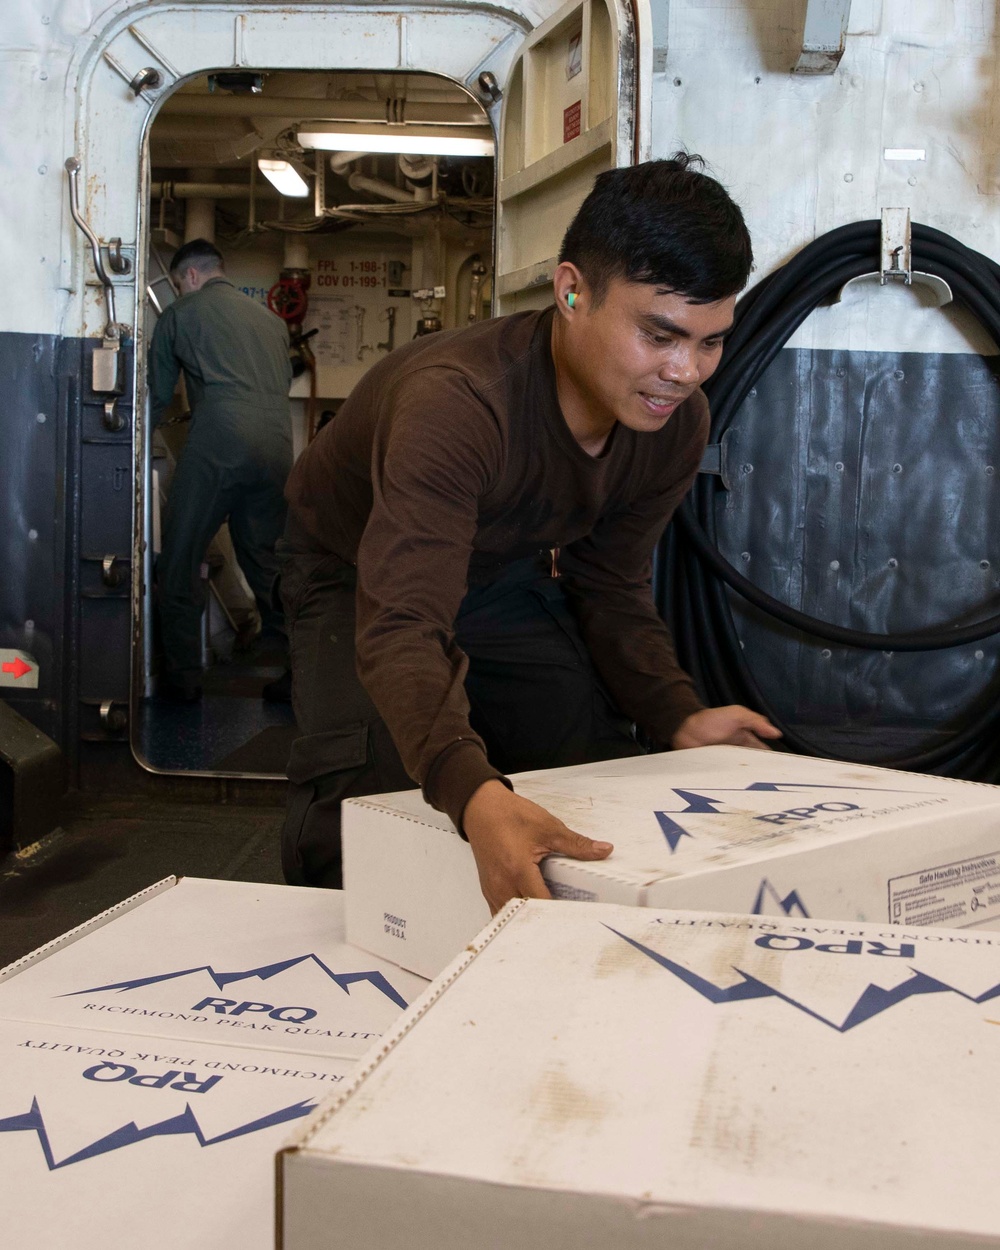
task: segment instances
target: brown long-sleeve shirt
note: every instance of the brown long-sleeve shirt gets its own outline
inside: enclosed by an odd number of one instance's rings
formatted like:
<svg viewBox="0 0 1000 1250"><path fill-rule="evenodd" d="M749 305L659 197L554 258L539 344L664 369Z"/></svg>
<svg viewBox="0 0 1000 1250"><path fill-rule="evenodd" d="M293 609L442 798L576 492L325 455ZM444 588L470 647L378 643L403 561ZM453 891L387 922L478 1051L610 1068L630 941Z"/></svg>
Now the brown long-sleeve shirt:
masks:
<svg viewBox="0 0 1000 1250"><path fill-rule="evenodd" d="M464 682L468 661L455 643L453 624L469 582L505 562L559 546L559 568L595 665L622 711L664 744L683 720L701 706L690 680L678 667L670 635L651 598L651 561L655 544L697 472L708 434L708 406L700 390L681 406L658 433L641 433L617 424L602 455L593 458L575 441L560 411L550 346L552 311L521 313L416 340L375 364L292 470L286 490L294 525L322 550L358 566L357 666L360 677L393 736L407 771L420 783L429 802L459 823L466 802L482 782L499 775L487 761L483 741L471 730Z"/></svg>

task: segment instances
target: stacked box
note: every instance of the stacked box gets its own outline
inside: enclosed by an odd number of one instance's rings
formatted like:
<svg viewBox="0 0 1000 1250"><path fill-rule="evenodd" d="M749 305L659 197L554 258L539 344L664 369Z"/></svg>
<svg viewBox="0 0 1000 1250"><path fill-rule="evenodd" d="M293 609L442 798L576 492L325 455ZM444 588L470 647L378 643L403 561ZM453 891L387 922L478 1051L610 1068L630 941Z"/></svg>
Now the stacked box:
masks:
<svg viewBox="0 0 1000 1250"><path fill-rule="evenodd" d="M273 1157L292 1124L315 1108L326 1092L351 1074L359 1057L424 989L424 981L344 944L340 892L171 877L0 972L0 1174L5 1178L4 1231L11 1244L39 1250L99 1250L143 1244L154 1250L270 1247L273 1243Z"/></svg>
<svg viewBox="0 0 1000 1250"><path fill-rule="evenodd" d="M922 925L996 927L1000 924L1000 787L752 749L709 747L516 775L515 791L541 805L578 832L616 845L606 861L582 862L553 855L542 864L546 881L555 897L653 907L661 906ZM347 940L424 976L435 976L489 920L471 849L448 820L413 791L348 800L343 814Z"/></svg>
<svg viewBox="0 0 1000 1250"><path fill-rule="evenodd" d="M432 987L341 1092L304 1124L279 1163L280 1250L405 1246L410 1250L696 1250L890 1250L1000 1246L1000 1147L995 1130L1000 1102L1000 934L533 901L512 903Z"/></svg>

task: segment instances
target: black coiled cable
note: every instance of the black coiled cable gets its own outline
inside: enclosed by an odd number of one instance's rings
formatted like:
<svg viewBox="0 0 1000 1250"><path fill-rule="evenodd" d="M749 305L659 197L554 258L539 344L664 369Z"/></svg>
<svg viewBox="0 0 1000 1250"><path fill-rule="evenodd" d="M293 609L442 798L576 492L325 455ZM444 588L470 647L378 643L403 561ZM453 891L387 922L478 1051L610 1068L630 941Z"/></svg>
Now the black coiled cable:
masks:
<svg viewBox="0 0 1000 1250"><path fill-rule="evenodd" d="M716 480L701 474L664 538L658 557L657 591L660 608L673 625L679 657L710 704L742 703L758 709L782 729L786 747L803 753L850 758L815 746L779 718L746 663L733 618L727 586L783 625L841 646L884 651L929 651L972 643L1000 632L1000 615L961 627L950 623L897 634L864 633L814 618L772 598L731 566L718 549L715 514ZM814 241L785 266L768 276L741 300L719 369L705 387L712 411L711 442L719 443L749 392L797 328L821 302L852 279L880 269L880 222L872 220L841 227ZM940 277L1000 344L1000 265L932 227L912 225L912 269ZM940 771L981 780L1000 780L1000 707L990 698L978 700L950 730L946 742L916 752L873 761L900 768Z"/></svg>

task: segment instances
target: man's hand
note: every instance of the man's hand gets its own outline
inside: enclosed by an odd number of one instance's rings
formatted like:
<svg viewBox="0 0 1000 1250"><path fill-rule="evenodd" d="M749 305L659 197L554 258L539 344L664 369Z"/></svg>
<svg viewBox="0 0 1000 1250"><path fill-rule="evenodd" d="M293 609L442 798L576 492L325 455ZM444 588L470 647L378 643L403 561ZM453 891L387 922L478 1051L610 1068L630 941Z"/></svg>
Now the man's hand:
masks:
<svg viewBox="0 0 1000 1250"><path fill-rule="evenodd" d="M686 718L673 735L670 745L675 749L683 749L720 744L769 749L761 739L778 739L782 733L763 716L742 705L730 705L724 707L705 709Z"/></svg>
<svg viewBox="0 0 1000 1250"><path fill-rule="evenodd" d="M482 892L494 915L512 898L551 898L539 868L540 861L547 855L556 853L582 860L602 860L614 850L611 843L594 841L569 829L564 823L538 805L512 792L500 781L490 780L480 786L466 805L462 819L464 829L476 860Z"/></svg>

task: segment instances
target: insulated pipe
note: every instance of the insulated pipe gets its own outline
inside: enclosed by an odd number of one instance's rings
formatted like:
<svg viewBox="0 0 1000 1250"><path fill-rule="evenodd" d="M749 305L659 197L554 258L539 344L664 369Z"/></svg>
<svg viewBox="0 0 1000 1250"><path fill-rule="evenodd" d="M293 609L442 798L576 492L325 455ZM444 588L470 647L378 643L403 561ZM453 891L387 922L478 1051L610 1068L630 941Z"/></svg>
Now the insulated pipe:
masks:
<svg viewBox="0 0 1000 1250"><path fill-rule="evenodd" d="M184 241L189 242L195 239L204 239L214 244L215 240L215 200L211 196L189 198L185 210L185 220ZM208 181L213 171L199 168L190 170L193 182Z"/></svg>
<svg viewBox="0 0 1000 1250"><path fill-rule="evenodd" d="M396 202L411 204L415 202L416 198L412 193L400 189L384 180L370 177L357 173L352 173L348 179L348 183L352 190L364 191Z"/></svg>
<svg viewBox="0 0 1000 1250"><path fill-rule="evenodd" d="M240 199L250 197L250 183L202 182L180 182L165 181L151 183L151 198L167 198L191 200L202 199ZM279 193L268 183L263 183L257 187L256 194L260 196L266 194L277 198Z"/></svg>
<svg viewBox="0 0 1000 1250"><path fill-rule="evenodd" d="M331 170L338 175L344 175L348 167L357 160L367 155L367 153L342 151L333 153L330 157L329 162Z"/></svg>
<svg viewBox="0 0 1000 1250"><path fill-rule="evenodd" d="M310 266L309 248L308 243L293 236L289 236L285 238L283 269L308 270Z"/></svg>
<svg viewBox="0 0 1000 1250"><path fill-rule="evenodd" d="M335 101L316 97L294 98L177 94L164 101L160 115L180 115L297 118L312 120L384 123L388 120L384 101ZM479 105L469 99L468 103L450 103L406 101L404 119L406 123L465 126L486 124L486 113Z"/></svg>

